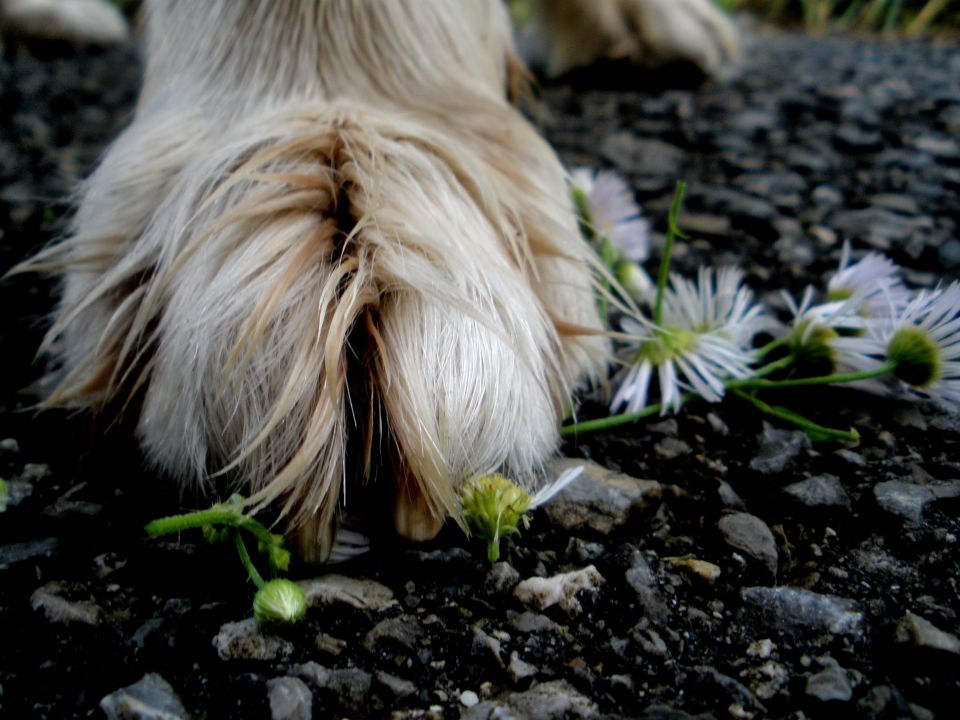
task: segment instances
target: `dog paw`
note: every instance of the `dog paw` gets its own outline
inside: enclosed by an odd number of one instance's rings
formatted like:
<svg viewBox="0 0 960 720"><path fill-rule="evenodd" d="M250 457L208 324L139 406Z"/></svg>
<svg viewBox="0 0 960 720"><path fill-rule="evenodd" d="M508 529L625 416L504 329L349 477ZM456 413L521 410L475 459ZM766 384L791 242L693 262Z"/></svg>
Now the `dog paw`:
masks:
<svg viewBox="0 0 960 720"><path fill-rule="evenodd" d="M60 41L76 46L108 46L123 43L128 39L130 33L127 21L115 6L103 0L0 0L0 29L16 38L44 41Z"/></svg>
<svg viewBox="0 0 960 720"><path fill-rule="evenodd" d="M637 34L644 64L654 65L677 60L693 62L708 75L722 75L730 71L739 56L738 32L732 21L709 0L622 0L622 7L630 25Z"/></svg>
<svg viewBox="0 0 960 720"><path fill-rule="evenodd" d="M708 75L725 75L731 71L739 55L738 33L732 21L709 0L538 0L533 4L547 37L548 51L546 70L548 75L556 76L601 60L629 60L641 66L654 67L673 61L691 62Z"/></svg>

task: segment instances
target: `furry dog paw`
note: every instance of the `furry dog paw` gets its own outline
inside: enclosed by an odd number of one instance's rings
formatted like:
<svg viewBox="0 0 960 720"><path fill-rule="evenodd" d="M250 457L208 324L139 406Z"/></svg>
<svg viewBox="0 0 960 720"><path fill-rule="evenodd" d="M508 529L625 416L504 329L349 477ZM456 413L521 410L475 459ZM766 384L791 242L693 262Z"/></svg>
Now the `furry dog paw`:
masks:
<svg viewBox="0 0 960 720"><path fill-rule="evenodd" d="M672 61L687 61L696 65L707 75L723 76L731 71L739 56L739 43L737 30L730 18L709 0L534 0L533 6L542 21L548 44L546 72L553 77L603 59L628 59L644 67L652 67Z"/></svg>
<svg viewBox="0 0 960 720"><path fill-rule="evenodd" d="M274 505L289 525L305 560L324 561L332 549L336 517L342 510L387 521L407 540L430 540L447 518L460 519L459 486L475 474L500 470L522 480L533 479L558 448L561 413L576 386L603 371L606 347L594 301L592 269L597 261L580 236L563 169L550 148L505 97L512 54L507 16L498 1L350 0L154 2L145 83L136 117L87 184L71 235L40 261L64 274L63 300L47 345L59 359L63 378L47 402L132 417L147 458L166 473L212 492L232 482L258 506Z"/></svg>

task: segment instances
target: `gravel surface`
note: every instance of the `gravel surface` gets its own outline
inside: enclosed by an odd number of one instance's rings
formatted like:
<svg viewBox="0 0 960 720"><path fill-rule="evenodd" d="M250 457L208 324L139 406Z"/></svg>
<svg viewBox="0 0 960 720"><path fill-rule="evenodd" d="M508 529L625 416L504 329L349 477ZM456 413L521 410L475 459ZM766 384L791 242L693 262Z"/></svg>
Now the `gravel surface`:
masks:
<svg viewBox="0 0 960 720"><path fill-rule="evenodd" d="M313 606L302 625L280 632L260 632L249 617L251 592L229 548L207 546L199 537L148 541L142 524L177 508L175 493L143 469L134 447L62 412L33 416L24 389L41 375L33 357L50 304L50 288L31 276L0 283L5 371L0 388L0 475L10 481L11 505L0 517L0 717L179 717L612 718L952 718L960 698L960 610L957 539L960 529L960 416L952 409L831 389L788 396L793 407L829 425L858 427L863 441L854 449L814 443L789 428L771 426L733 398L718 406L692 405L677 417L568 441L565 454L588 461L587 476L536 515L530 531L503 546L502 562L492 567L452 529L427 548L385 547L326 576L300 571ZM816 283L837 264L842 240L885 252L907 268L907 281L922 286L960 275L960 48L929 44L755 33L746 51L751 66L736 80L696 91L545 88L539 120L567 163L615 167L626 175L661 231L676 178L690 183L683 225L693 238L678 251L677 268L690 272L700 261L741 263L761 296ZM132 49L94 55L40 59L21 54L0 63L0 263L4 270L62 229L70 190L129 115L139 73Z"/></svg>

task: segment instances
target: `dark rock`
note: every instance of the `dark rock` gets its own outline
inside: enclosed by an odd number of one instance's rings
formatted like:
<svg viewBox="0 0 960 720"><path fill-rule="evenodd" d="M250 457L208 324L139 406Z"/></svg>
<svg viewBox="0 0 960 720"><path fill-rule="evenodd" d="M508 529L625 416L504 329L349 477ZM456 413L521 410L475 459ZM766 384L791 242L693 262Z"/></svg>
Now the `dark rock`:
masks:
<svg viewBox="0 0 960 720"><path fill-rule="evenodd" d="M312 693L303 681L294 677L273 678L267 682L269 702L272 720L311 720L313 699Z"/></svg>
<svg viewBox="0 0 960 720"><path fill-rule="evenodd" d="M682 149L660 140L641 138L627 131L618 131L604 138L601 145L601 154L617 168L632 175L646 175L673 180L681 175L681 171L686 155Z"/></svg>
<svg viewBox="0 0 960 720"><path fill-rule="evenodd" d="M187 720L189 716L180 699L170 684L161 675L154 673L148 673L140 680L132 685L116 691L104 697L100 702L100 707L110 720Z"/></svg>
<svg viewBox="0 0 960 720"><path fill-rule="evenodd" d="M423 635L423 628L420 622L414 615L402 615L381 621L368 632L361 644L368 651L375 654L386 651L387 646L399 646L409 651L415 650L419 638Z"/></svg>
<svg viewBox="0 0 960 720"><path fill-rule="evenodd" d="M636 593L643 616L656 624L666 624L670 616L670 611L660 591L655 574L640 551L634 551L631 556L631 564L626 573L626 581Z"/></svg>
<svg viewBox="0 0 960 720"><path fill-rule="evenodd" d="M57 553L59 544L57 538L53 537L43 538L43 539L0 546L0 571L19 563L43 557L52 557Z"/></svg>
<svg viewBox="0 0 960 720"><path fill-rule="evenodd" d="M751 514L740 512L735 512L719 518L718 528L727 544L763 564L772 576L776 576L778 565L778 554L775 540L769 527L759 518Z"/></svg>
<svg viewBox="0 0 960 720"><path fill-rule="evenodd" d="M417 692L417 684L379 670L376 674L377 681L387 688L393 695L399 698L404 698L413 695Z"/></svg>
<svg viewBox="0 0 960 720"><path fill-rule="evenodd" d="M834 134L834 145L844 153L855 155L879 152L884 146L882 134L876 130L868 130L854 124L845 124L838 127Z"/></svg>
<svg viewBox="0 0 960 720"><path fill-rule="evenodd" d="M583 475L564 490L543 508L551 523L572 532L588 528L606 535L615 527L624 524L633 512L652 508L659 504L662 489L658 482L638 479L608 470L594 463L578 461L562 461L550 466L558 474L571 465L584 465Z"/></svg>
<svg viewBox="0 0 960 720"><path fill-rule="evenodd" d="M263 634L253 617L243 621L227 623L222 626L212 642L221 660L268 660L285 659L293 653L294 647L292 643L276 636Z"/></svg>
<svg viewBox="0 0 960 720"><path fill-rule="evenodd" d="M849 510L851 506L850 499L836 475L823 474L786 486L783 491L797 502L805 507L816 509L842 509Z"/></svg>
<svg viewBox="0 0 960 720"><path fill-rule="evenodd" d="M499 562L494 564L488 572L484 582L484 592L488 595L498 596L507 594L513 590L513 589L520 580L520 575L508 562Z"/></svg>
<svg viewBox="0 0 960 720"><path fill-rule="evenodd" d="M932 623L918 615L908 612L898 623L895 633L895 637L898 642L942 654L946 656L960 656L960 640L954 635L938 628Z"/></svg>
<svg viewBox="0 0 960 720"><path fill-rule="evenodd" d="M512 693L496 700L484 701L465 711L461 716L461 720L506 720L513 717L519 720L590 720L601 717L596 704L563 680L539 684L522 693Z"/></svg>
<svg viewBox="0 0 960 720"><path fill-rule="evenodd" d="M908 218L880 207L870 207L859 210L846 210L837 212L830 216L829 221L830 225L849 239L856 242L864 242L880 250L887 250L894 246L906 244L915 234L931 225L928 218Z"/></svg>
<svg viewBox="0 0 960 720"><path fill-rule="evenodd" d="M874 495L877 502L882 509L900 518L916 524L921 521L924 507L934 499L935 495L929 488L912 483L900 481L885 481L877 484L874 488Z"/></svg>
<svg viewBox="0 0 960 720"><path fill-rule="evenodd" d="M852 600L828 595L824 595L793 587L747 587L740 592L746 607L758 616L769 630L783 632L811 631L839 635L859 636L862 632L863 615Z"/></svg>
<svg viewBox="0 0 960 720"><path fill-rule="evenodd" d="M849 702L853 696L853 690L846 671L831 657L819 659L823 669L819 672L811 675L807 678L805 690L806 694L822 702Z"/></svg>
<svg viewBox="0 0 960 720"><path fill-rule="evenodd" d="M760 437L758 454L750 462L750 469L765 475L777 474L783 472L800 453L810 448L811 444L809 437L803 431L791 431L772 428L766 428Z"/></svg>

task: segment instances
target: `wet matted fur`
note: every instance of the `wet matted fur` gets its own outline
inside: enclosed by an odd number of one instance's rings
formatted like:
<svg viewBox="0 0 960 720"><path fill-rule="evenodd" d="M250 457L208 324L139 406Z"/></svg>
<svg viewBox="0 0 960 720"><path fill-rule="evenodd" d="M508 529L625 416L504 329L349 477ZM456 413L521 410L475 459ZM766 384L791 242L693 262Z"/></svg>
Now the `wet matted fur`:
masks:
<svg viewBox="0 0 960 720"><path fill-rule="evenodd" d="M557 449L559 420L574 388L603 376L607 346L593 300L594 255L580 238L562 168L553 152L505 97L522 69L514 55L507 13L499 0L157 0L148 4L146 78L134 118L85 185L71 233L33 263L63 274L62 302L46 343L61 377L46 403L132 416L148 459L185 483L241 486L258 505L276 503L291 528L299 528L301 554L310 561L326 559L338 507L350 506L349 484L367 482L392 495L393 523L400 536L430 539L447 517L458 519L457 486L475 473L501 470L521 480L533 479ZM590 14L618 6L623 26L594 43L596 55L622 53L621 34L631 31L635 48L650 47L625 7L661 5L660 0L605 0L599 3L543 0L541 10L559 45L567 24ZM682 5L713 17L706 0L683 0Z"/></svg>

